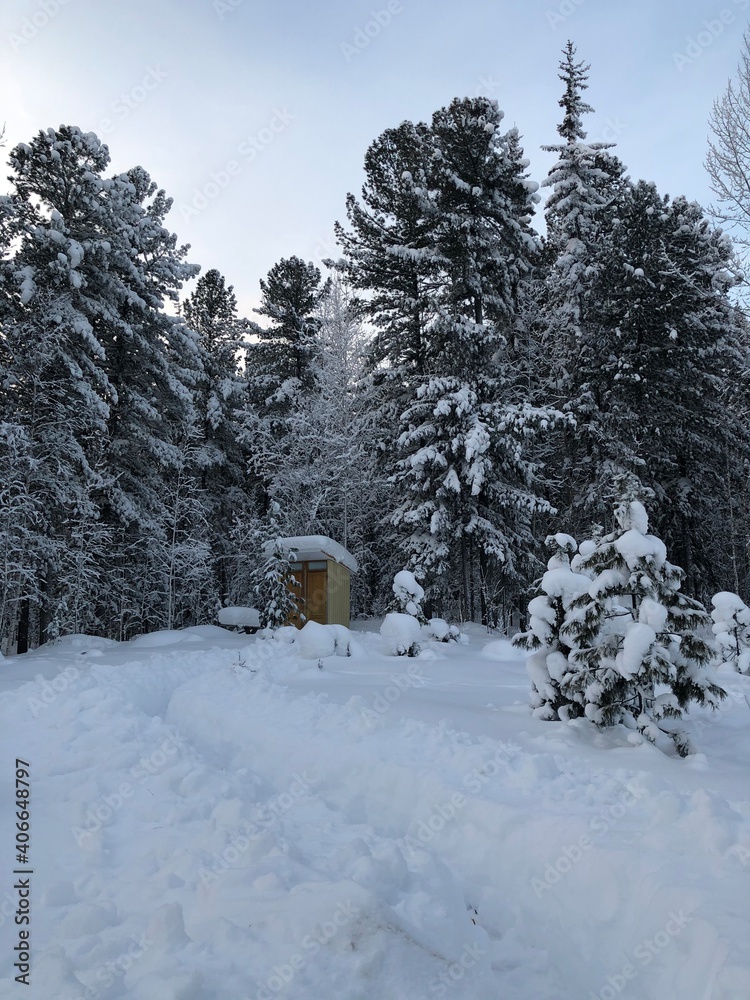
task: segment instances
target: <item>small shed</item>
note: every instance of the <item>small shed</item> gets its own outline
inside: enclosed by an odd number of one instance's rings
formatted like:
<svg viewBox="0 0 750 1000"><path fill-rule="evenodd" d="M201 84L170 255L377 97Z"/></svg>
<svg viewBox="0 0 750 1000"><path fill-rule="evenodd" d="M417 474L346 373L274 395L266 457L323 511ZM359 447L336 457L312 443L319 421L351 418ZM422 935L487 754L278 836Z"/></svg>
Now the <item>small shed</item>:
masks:
<svg viewBox="0 0 750 1000"><path fill-rule="evenodd" d="M313 535L287 537L265 543L264 552L270 554L277 540L285 551L293 553L296 559L290 566L299 585L294 590L303 600L301 611L307 621L311 620L323 624L340 624L348 627L350 623L350 575L358 571L358 561L341 545L327 536ZM305 622L295 615L290 623L300 628Z"/></svg>

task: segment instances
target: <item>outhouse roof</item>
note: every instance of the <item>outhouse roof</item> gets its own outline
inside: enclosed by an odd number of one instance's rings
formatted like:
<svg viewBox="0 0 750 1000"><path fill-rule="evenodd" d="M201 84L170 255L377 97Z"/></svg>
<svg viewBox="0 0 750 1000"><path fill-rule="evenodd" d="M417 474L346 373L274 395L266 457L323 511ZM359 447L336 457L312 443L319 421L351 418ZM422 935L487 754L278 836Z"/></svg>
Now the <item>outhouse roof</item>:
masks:
<svg viewBox="0 0 750 1000"><path fill-rule="evenodd" d="M346 567L353 573L358 573L358 563L355 557L340 544L327 536L317 535L310 535L306 536L293 536L270 540L263 545L263 550L266 555L271 552L276 541L280 542L283 548L289 551L295 551L298 561L310 561L326 559L330 559Z"/></svg>

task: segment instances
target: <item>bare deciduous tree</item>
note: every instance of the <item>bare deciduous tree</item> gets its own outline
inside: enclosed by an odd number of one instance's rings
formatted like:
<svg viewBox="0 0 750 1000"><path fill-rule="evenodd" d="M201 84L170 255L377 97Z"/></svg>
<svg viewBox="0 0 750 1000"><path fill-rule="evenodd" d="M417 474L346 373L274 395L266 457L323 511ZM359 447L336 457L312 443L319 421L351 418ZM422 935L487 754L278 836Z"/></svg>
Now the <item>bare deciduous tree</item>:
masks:
<svg viewBox="0 0 750 1000"><path fill-rule="evenodd" d="M713 138L709 140L709 149L705 163L711 182L711 187L718 200L711 210L712 215L731 234L741 259L747 265L750 254L750 30L744 36L742 55L735 79L730 80L723 96L714 103L709 120Z"/></svg>

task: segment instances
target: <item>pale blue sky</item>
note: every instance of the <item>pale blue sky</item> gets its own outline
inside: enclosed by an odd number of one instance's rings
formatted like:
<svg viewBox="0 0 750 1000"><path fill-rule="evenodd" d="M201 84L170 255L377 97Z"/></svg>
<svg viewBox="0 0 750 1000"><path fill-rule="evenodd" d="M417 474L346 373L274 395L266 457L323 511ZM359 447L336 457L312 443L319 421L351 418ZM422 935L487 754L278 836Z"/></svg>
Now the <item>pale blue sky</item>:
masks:
<svg viewBox="0 0 750 1000"><path fill-rule="evenodd" d="M67 123L98 132L109 144L115 170L141 163L176 202L168 222L204 270L216 266L235 287L245 312L258 302L258 281L279 258L296 254L311 260L334 252L332 222L344 219L345 194L360 189L365 148L384 130L407 118L424 120L455 96L490 94L521 131L534 179L541 181L552 161L539 147L556 139L561 84L556 76L561 47L570 36L591 68L587 98L597 111L588 120L590 138L614 138L631 175L656 181L661 191L709 202L710 193L703 166L711 103L722 92L739 59L750 0L632 0L627 4L610 0L390 0L314 3L286 0L5 0L0 9L0 121L5 120L7 146L30 139L38 129Z"/></svg>

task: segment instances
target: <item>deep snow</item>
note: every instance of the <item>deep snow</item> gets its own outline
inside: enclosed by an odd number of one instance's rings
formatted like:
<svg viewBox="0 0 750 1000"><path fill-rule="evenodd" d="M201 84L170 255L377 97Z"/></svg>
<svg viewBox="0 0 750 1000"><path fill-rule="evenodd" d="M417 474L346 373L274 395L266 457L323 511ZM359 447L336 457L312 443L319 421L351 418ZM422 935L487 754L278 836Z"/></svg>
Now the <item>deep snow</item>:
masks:
<svg viewBox="0 0 750 1000"><path fill-rule="evenodd" d="M465 1000L747 1000L750 986L750 678L725 670L718 676L730 695L717 713L695 710L687 726L701 752L685 760L669 757L623 730L600 732L584 719L567 724L531 718L523 657L506 642L469 625L469 644L426 642L419 658L387 657L377 622L355 632L348 656L302 657L298 634L285 630L276 639L236 635L210 626L145 636L123 645L77 636L0 664L0 791L0 996L53 1000L253 1000L278 996L306 1000L417 1000L441 996ZM14 758L31 763L31 988L15 982Z"/></svg>

